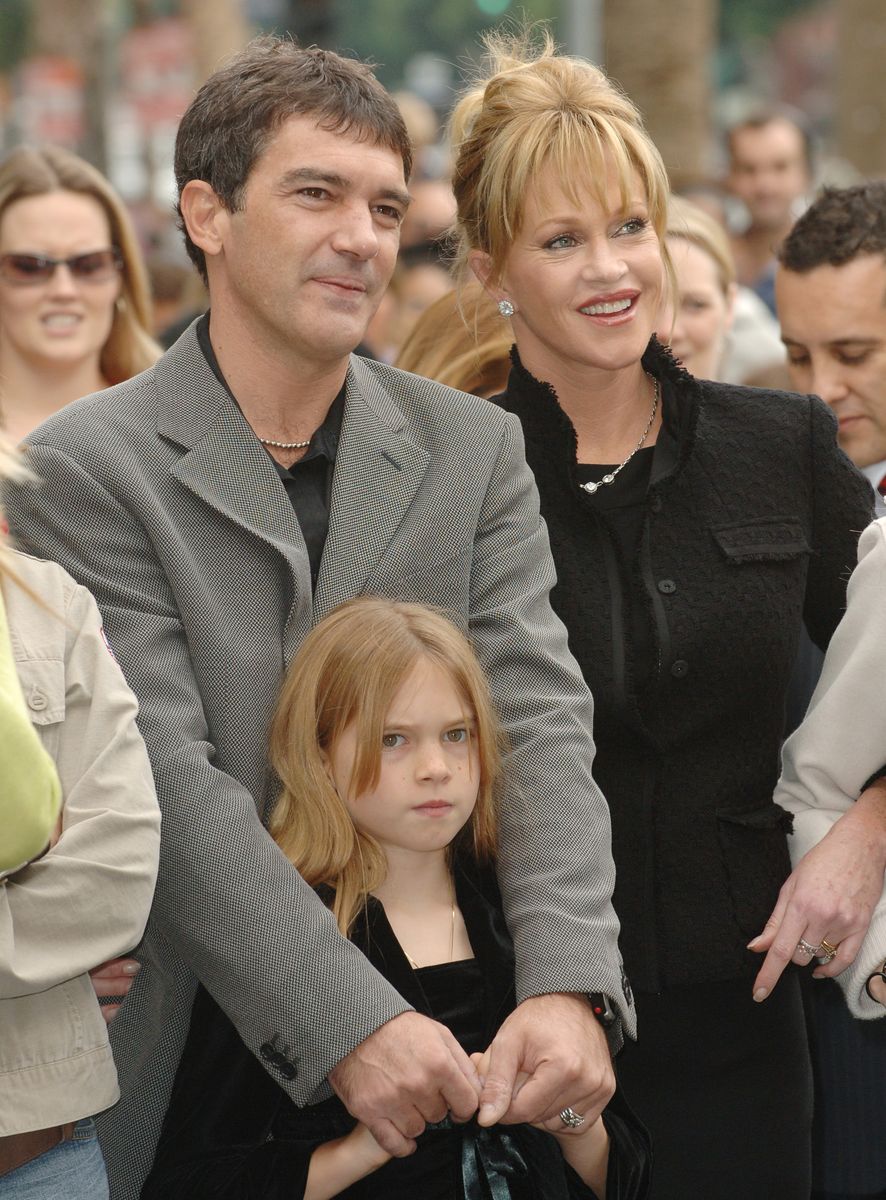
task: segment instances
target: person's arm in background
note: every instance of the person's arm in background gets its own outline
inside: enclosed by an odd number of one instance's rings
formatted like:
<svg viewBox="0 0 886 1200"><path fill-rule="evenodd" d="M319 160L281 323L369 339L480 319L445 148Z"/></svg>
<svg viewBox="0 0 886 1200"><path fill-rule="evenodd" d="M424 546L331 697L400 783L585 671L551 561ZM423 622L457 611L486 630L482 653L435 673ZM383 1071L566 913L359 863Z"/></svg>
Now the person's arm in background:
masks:
<svg viewBox="0 0 886 1200"><path fill-rule="evenodd" d="M144 743L136 726L137 704L104 640L96 604L86 591L67 580L55 595L46 597L50 611L44 612L28 597L14 603L7 585L10 620L25 607L35 611L40 622L59 622L64 632L65 662L35 661L37 671L64 672L56 694L45 691L43 731L54 758L64 793L61 834L47 853L9 879L0 890L0 998L29 995L86 972L100 960L132 948L140 939L147 919L157 870L160 816ZM28 659L19 661L20 672L27 673Z"/></svg>
<svg viewBox="0 0 886 1200"><path fill-rule="evenodd" d="M838 976L851 1010L858 1016L874 1017L883 1014L864 992L865 980L886 951L886 902L881 898L886 864L886 784L877 778L886 759L886 712L883 705L882 682L886 668L886 527L881 519L866 528L858 545L858 565L848 585L846 612L830 643L821 676L804 722L784 745L782 773L774 800L794 815L794 830L789 842L794 870L784 886L764 934L751 943L752 949L769 951L754 988L770 991L786 963L794 956L799 938L819 946L822 936L839 949L833 961L816 967L816 976Z"/></svg>
<svg viewBox="0 0 886 1200"><path fill-rule="evenodd" d="M56 769L34 731L17 676L7 626L3 596L0 589L0 779L3 783L0 787L0 881L40 854L48 845L61 806L61 789ZM0 544L0 583L4 583L4 569L9 557ZM8 578L4 586L16 586Z"/></svg>

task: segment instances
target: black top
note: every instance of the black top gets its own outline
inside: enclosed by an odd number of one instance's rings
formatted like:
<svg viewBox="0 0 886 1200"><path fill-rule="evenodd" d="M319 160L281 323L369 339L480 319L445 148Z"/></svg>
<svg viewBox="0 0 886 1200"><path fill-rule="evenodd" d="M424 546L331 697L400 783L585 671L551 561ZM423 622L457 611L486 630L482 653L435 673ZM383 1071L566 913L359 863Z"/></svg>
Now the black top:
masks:
<svg viewBox="0 0 886 1200"><path fill-rule="evenodd" d="M647 488L639 481L626 514L617 509L620 479L590 496L580 488L576 433L551 386L532 377L515 352L507 391L494 400L520 418L559 577L551 599L568 630L570 646L594 695L595 775L610 805L616 872L614 904L621 921L620 945L631 984L642 992L753 975L760 962L745 946L763 928L790 867L786 836L791 817L771 801L778 775L785 693L803 620L816 643L826 645L845 607L845 586L856 558L857 536L871 518L871 488L837 446L835 418L818 398L694 380L653 338L642 364L660 383L664 424L653 451Z"/></svg>
<svg viewBox="0 0 886 1200"><path fill-rule="evenodd" d="M319 1143L346 1134L355 1123L337 1098L299 1110L245 1047L230 1022L201 987L195 1001L191 1025L151 1173L141 1194L145 1200L294 1200L303 1193L311 1153ZM350 1200L489 1200L598 1200L567 1165L553 1136L527 1126L499 1126L483 1130L473 1121L457 1127L447 1120L424 1131L414 1155L392 1161L339 1195ZM456 892L476 958L471 960L413 970L393 934L380 903L370 898L366 919L359 918L352 936L374 964L416 1009L448 1025L467 1052L485 1049L514 1003L513 952L491 875L457 872ZM648 1137L618 1093L605 1114L611 1145L606 1200L640 1200L648 1194L649 1156Z"/></svg>
<svg viewBox="0 0 886 1200"><path fill-rule="evenodd" d="M655 667L655 648L642 596L636 588L631 587L626 566L637 558L645 518L647 494L656 446L649 446L638 450L611 484L605 485L593 494L592 501L599 516L609 530L620 566L620 572L631 629L633 670L636 684L640 688L651 676ZM580 464L576 465L576 482L580 485L587 482L598 482L618 465Z"/></svg>
<svg viewBox="0 0 886 1200"><path fill-rule="evenodd" d="M306 544L311 568L312 585L316 583L328 530L334 468L344 411L346 389L343 385L329 409L322 425L316 430L303 457L289 468L283 467L269 454L280 477L292 505ZM196 330L198 342L208 364L235 404L237 400L226 381L214 353L209 334L210 313L205 313L199 321Z"/></svg>

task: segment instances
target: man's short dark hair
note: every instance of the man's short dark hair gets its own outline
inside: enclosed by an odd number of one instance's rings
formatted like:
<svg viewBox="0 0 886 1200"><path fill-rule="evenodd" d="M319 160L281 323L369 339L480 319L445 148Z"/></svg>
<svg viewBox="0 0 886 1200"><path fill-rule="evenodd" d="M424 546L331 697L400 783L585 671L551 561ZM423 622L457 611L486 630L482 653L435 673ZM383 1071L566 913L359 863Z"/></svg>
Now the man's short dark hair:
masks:
<svg viewBox="0 0 886 1200"><path fill-rule="evenodd" d="M351 132L355 137L386 147L401 156L407 181L412 167L412 146L397 104L378 81L368 65L316 47L301 48L292 40L271 36L258 37L204 83L182 117L176 140L174 165L179 197L189 180L205 180L230 212L241 209L247 179L256 161L283 122L291 116L304 115L314 117L320 127L331 132ZM188 254L206 282L205 255L188 237L179 205L177 210Z"/></svg>
<svg viewBox="0 0 886 1200"><path fill-rule="evenodd" d="M826 188L799 219L776 253L779 261L788 270L803 273L824 265L841 266L862 255L875 254L886 256L886 181L875 181L846 188Z"/></svg>
<svg viewBox="0 0 886 1200"><path fill-rule="evenodd" d="M800 137L805 165L810 176L814 175L815 155L815 140L810 126L803 113L787 106L771 106L756 109L730 127L726 133L726 143L731 161L734 157L734 142L736 135L748 130L759 130L773 124L785 124L795 129Z"/></svg>

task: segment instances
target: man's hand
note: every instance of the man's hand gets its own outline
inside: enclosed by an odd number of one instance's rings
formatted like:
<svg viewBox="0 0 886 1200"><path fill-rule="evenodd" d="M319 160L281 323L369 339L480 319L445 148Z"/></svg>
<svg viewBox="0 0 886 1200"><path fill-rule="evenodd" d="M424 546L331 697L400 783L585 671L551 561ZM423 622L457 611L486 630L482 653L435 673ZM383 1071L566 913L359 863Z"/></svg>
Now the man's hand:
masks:
<svg viewBox="0 0 886 1200"><path fill-rule="evenodd" d="M480 1083L476 1070L450 1031L428 1017L406 1011L380 1027L335 1066L328 1076L331 1086L353 1116L364 1123L380 1146L396 1158L406 1156L415 1149L415 1139L428 1123L442 1120L449 1111L457 1122L472 1117L479 1103Z"/></svg>
<svg viewBox="0 0 886 1200"><path fill-rule="evenodd" d="M767 954L752 987L755 1001L768 997L790 960L803 967L809 964L812 956L798 947L801 940L816 948L824 938L838 950L831 962L818 965L813 973L816 978L836 976L855 960L882 891L884 878L884 791L881 784L872 786L834 825L823 839L804 856L780 890L778 901L762 933L748 944L750 950Z"/></svg>
<svg viewBox="0 0 886 1200"><path fill-rule="evenodd" d="M117 1013L123 1000L128 994L133 984L135 976L142 966L139 962L130 958L117 958L100 965L89 972L94 990L98 998L110 997L119 998L119 1002L101 1005L102 1014L107 1024L111 1022Z"/></svg>
<svg viewBox="0 0 886 1200"><path fill-rule="evenodd" d="M588 1001L582 996L560 993L526 998L502 1025L484 1058L485 1074L478 1123L488 1127L498 1122L539 1124L557 1117L568 1106L592 1124L615 1091L615 1079L605 1033L593 1014Z"/></svg>

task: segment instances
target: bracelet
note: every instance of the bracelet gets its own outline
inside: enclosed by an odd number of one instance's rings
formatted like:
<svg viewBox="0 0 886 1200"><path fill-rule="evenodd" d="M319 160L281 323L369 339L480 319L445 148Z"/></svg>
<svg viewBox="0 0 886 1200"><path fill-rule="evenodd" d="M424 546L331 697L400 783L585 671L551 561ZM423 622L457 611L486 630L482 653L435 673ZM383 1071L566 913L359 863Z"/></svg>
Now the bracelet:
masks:
<svg viewBox="0 0 886 1200"><path fill-rule="evenodd" d="M870 982L876 978L881 978L886 982L886 958L878 968L867 977L865 984L865 990L869 998L879 1004L883 1004L872 993L870 989Z"/></svg>

